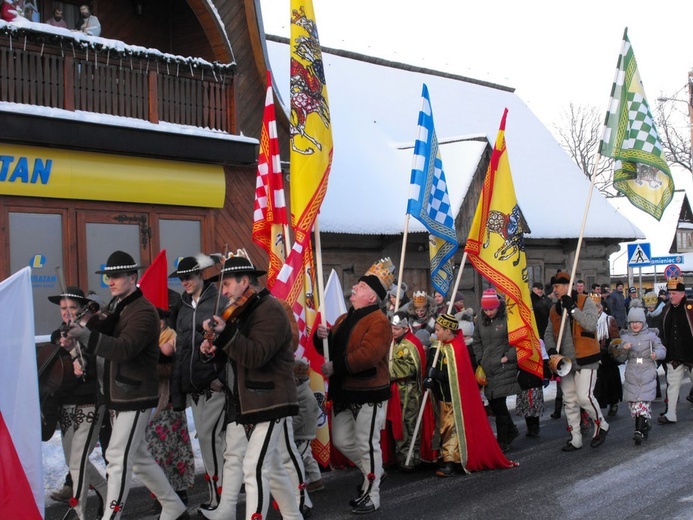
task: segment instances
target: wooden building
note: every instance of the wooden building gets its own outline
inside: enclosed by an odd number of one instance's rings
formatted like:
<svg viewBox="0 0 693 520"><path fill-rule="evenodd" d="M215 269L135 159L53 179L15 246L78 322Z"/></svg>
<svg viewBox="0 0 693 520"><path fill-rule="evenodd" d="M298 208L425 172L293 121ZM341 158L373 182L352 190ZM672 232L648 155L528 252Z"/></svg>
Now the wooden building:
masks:
<svg viewBox="0 0 693 520"><path fill-rule="evenodd" d="M100 38L40 24L0 22L0 227L0 279L29 264L32 268L37 334L53 330L58 315L45 298L60 291L55 269L61 265L67 282L109 297L102 279L94 274L113 250L124 249L145 266L164 248L172 271L178 257L245 247L259 266L267 262L266 255L250 241L254 198L257 152L265 95L265 73L269 67L280 80L275 83L282 160L289 161L288 107L280 105L288 75L270 56L277 39L269 42L262 30L258 0L94 0L89 3L103 26ZM364 175L368 182L387 183L392 164L375 168L375 157L388 156L394 143L411 139L417 108L411 111L411 124L392 123L363 158L347 149L354 144L365 147L359 132L344 132L340 112L360 113L357 100L336 94L347 88L357 97L360 91L338 77L338 68L331 68L327 80L335 130L335 156L328 194L321 215L324 268L337 270L345 291L378 258L389 255L395 262L400 256L402 230L388 227L363 231L348 228L353 215L338 199L354 200L339 188L340 179ZM501 102L519 106L512 89L456 76L326 49L326 60L348 59L352 67L378 66L377 74L395 76L403 72L416 76L416 81L445 82L478 90L454 94L457 100L483 92L493 94L488 111L482 102L477 108L488 112ZM557 269L569 266L578 235L570 226L560 233L542 233L545 218L531 218L527 249L531 280L546 280ZM456 224L461 243L465 238L486 168L500 113L476 129L445 130L438 135L482 134L482 147L460 199ZM620 227L614 233L589 233L578 274L587 282L608 280L608 255L622 241L641 237L637 229ZM413 289L429 289L427 236L419 228L410 238L404 278ZM468 269L462 285L472 305L482 282ZM533 120L523 130L557 146L540 123ZM71 29L81 2L61 0ZM44 21L51 16L56 1L40 0L36 3ZM542 169L559 171L570 167L560 158ZM398 87L417 106L420 94ZM380 86L374 92L382 98L394 93ZM551 182L539 177L535 182L548 188ZM411 158L411 152L400 148L397 154ZM536 163L517 170L534 171ZM407 112L384 103L393 112ZM408 138L398 134L406 126ZM382 198L388 191L373 190ZM579 197L571 202L579 209Z"/></svg>

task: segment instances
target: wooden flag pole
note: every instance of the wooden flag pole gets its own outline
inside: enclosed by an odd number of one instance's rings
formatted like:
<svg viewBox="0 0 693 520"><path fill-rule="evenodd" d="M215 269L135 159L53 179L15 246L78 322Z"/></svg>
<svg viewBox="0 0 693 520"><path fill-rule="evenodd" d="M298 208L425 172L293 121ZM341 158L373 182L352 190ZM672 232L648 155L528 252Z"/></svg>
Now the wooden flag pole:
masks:
<svg viewBox="0 0 693 520"><path fill-rule="evenodd" d="M402 247L398 269L399 270L398 274L395 305L393 314L397 312L399 309L401 286L403 278L404 262L408 237L408 231L410 215L406 214L402 246ZM390 346L388 357L388 365L390 369L392 365L394 346L394 337Z"/></svg>
<svg viewBox="0 0 693 520"><path fill-rule="evenodd" d="M451 298L448 307L448 314L452 314L452 312L454 305L454 298L458 290L459 286L461 282L461 277L462 273L467 257L467 253L466 250L463 254L458 272L453 289L451 293Z"/></svg>
<svg viewBox="0 0 693 520"><path fill-rule="evenodd" d="M318 218L316 218L314 225L314 237L316 252L315 256L316 260L316 274L318 285L319 310L321 317L321 325L326 326L326 320L324 302L324 282L322 258L321 245ZM324 357L326 363L330 361L329 353L328 338L322 338Z"/></svg>
<svg viewBox="0 0 693 520"><path fill-rule="evenodd" d="M576 277L576 272L582 243L588 215L595 184L597 169L599 162L601 158L601 154L597 153L592 172L590 186L585 207L579 236L577 244L573 263L570 275L569 290L570 291ZM567 311L564 307L562 314L558 338L556 345L556 351L560 354L560 350L567 316Z"/></svg>
<svg viewBox="0 0 693 520"><path fill-rule="evenodd" d="M430 389L427 388L423 396L414 431L412 435L408 452L405 462L405 466L408 466L410 463L417 437L421 424L425 406L430 394ZM465 250L460 266L460 270L456 286L458 286L462 271L466 262L467 254ZM431 366L435 367L439 357L441 348L442 347L438 346L432 362ZM451 302L449 311L450 311L454 302Z"/></svg>

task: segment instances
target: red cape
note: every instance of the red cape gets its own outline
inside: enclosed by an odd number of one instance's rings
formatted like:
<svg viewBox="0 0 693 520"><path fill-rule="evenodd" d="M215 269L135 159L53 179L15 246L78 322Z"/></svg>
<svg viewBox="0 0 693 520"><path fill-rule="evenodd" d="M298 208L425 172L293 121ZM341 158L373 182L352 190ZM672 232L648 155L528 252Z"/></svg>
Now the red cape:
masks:
<svg viewBox="0 0 693 520"><path fill-rule="evenodd" d="M508 468L519 465L507 459L501 450L494 435L481 399L479 389L475 379L468 351L462 335L460 331L450 343L439 343L441 350L448 358L448 369L453 406L460 447L462 464L465 471L470 472L486 469L495 469ZM454 358L454 364L449 363Z"/></svg>

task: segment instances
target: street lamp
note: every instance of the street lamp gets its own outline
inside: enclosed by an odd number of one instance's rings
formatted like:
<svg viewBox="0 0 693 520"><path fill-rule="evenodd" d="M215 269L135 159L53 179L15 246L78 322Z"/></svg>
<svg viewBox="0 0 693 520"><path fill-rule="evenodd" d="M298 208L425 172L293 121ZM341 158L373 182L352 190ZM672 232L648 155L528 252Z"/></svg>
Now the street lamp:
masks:
<svg viewBox="0 0 693 520"><path fill-rule="evenodd" d="M688 99L686 100L667 97L661 97L657 98L658 103L670 101L677 102L682 102L687 104L689 117L691 138L691 148L693 152L693 70L688 72Z"/></svg>

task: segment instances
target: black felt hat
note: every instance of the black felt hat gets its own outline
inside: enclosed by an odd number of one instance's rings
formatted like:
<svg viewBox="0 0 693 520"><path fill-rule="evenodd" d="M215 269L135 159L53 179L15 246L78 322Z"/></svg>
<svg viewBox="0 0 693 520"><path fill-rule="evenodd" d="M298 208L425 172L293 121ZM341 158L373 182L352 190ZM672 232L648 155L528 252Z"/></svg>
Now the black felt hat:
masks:
<svg viewBox="0 0 693 520"><path fill-rule="evenodd" d="M68 286L62 294L48 297L48 300L53 303L59 305L62 299L68 298L77 301L82 307L91 301L85 297L83 290L76 286Z"/></svg>
<svg viewBox="0 0 693 520"><path fill-rule="evenodd" d="M167 278L174 278L179 277L182 275L196 274L201 272L202 268L198 261L195 257L183 257L178 263L176 270L171 273Z"/></svg>
<svg viewBox="0 0 693 520"><path fill-rule="evenodd" d="M119 250L112 253L107 260L106 267L102 270L96 271L95 274L104 274L127 273L144 269L144 267L137 264L136 263L131 255L125 252Z"/></svg>
<svg viewBox="0 0 693 520"><path fill-rule="evenodd" d="M248 274L258 276L264 275L268 271L256 269L250 260L242 256L235 256L226 260L220 274L208 279L211 281L218 281L220 276L224 277Z"/></svg>

